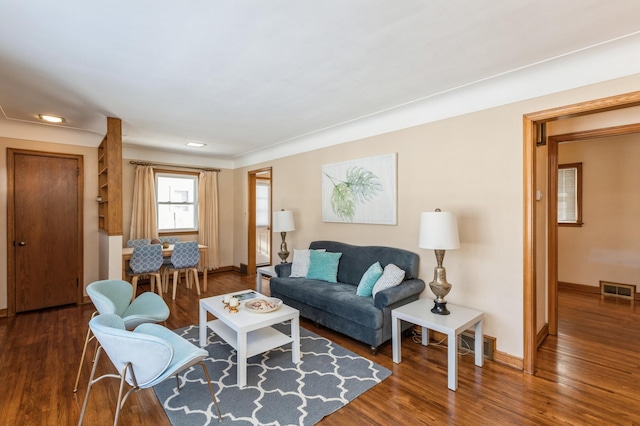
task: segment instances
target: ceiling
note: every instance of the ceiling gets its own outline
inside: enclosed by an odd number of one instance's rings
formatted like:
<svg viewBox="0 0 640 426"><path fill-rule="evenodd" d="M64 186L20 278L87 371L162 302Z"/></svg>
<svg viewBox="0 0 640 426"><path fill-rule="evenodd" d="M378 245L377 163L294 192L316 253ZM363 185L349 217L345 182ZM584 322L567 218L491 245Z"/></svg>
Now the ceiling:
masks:
<svg viewBox="0 0 640 426"><path fill-rule="evenodd" d="M27 138L56 141L56 131L79 135L80 143L97 145L106 131L106 116L123 119L123 144L230 160L309 138L405 107L491 81L496 81L532 67L601 47L605 43L636 36L640 30L640 1L566 0L336 0L306 1L192 0L185 2L162 0L114 0L99 2L60 0L55 2L0 0L0 137L18 131ZM44 112L66 118L62 125L43 125L36 116ZM190 140L207 144L202 149L185 146Z"/></svg>

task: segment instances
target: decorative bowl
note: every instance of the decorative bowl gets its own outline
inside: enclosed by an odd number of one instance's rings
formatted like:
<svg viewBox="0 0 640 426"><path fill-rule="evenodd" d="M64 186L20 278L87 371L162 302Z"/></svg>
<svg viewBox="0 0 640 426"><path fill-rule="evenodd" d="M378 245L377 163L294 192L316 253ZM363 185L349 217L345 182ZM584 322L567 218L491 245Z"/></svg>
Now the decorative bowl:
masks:
<svg viewBox="0 0 640 426"><path fill-rule="evenodd" d="M283 303L281 299L275 298L259 298L255 299L252 299L245 302L245 308L249 311L259 313L267 313L275 311L281 307Z"/></svg>

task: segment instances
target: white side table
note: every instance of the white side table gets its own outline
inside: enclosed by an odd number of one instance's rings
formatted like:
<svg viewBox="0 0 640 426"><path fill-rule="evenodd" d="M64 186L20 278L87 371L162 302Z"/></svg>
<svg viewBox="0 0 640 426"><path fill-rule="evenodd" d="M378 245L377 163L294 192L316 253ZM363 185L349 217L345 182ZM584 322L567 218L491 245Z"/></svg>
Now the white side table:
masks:
<svg viewBox="0 0 640 426"><path fill-rule="evenodd" d="M396 364L401 362L401 320L422 326L422 345L428 346L429 328L447 335L448 339L448 388L455 391L458 385L457 365L458 361L457 350L457 338L460 333L473 326L475 333L475 366L483 367L483 313L478 311L454 305L448 304L450 315L438 315L431 312L433 301L429 299L421 299L392 310L392 328L393 360Z"/></svg>
<svg viewBox="0 0 640 426"><path fill-rule="evenodd" d="M258 267L257 270L256 289L258 293L262 293L262 279L263 275L266 276L273 277L277 276L274 265L270 265L272 266L268 266Z"/></svg>

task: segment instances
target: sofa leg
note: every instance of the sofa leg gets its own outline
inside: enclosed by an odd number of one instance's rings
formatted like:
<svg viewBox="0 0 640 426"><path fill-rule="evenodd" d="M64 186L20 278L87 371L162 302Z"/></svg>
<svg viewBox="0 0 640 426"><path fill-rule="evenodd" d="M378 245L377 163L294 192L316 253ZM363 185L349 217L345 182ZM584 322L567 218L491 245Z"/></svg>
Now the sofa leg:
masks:
<svg viewBox="0 0 640 426"><path fill-rule="evenodd" d="M371 346L371 353L373 356L377 355L377 347L373 346Z"/></svg>
<svg viewBox="0 0 640 426"><path fill-rule="evenodd" d="M314 322L315 327L317 328L321 328L321 327L320 323L316 322Z"/></svg>

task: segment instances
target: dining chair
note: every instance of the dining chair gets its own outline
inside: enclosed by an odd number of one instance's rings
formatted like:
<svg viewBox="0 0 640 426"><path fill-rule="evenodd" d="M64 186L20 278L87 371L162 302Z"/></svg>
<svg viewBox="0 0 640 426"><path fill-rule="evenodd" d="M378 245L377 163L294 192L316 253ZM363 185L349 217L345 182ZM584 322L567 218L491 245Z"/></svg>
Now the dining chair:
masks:
<svg viewBox="0 0 640 426"><path fill-rule="evenodd" d="M127 271L127 275L132 276L133 297L136 298L137 283L140 276L146 275L150 276L150 282L151 289L152 293L157 282L158 294L162 297L163 289L161 271L163 264L162 246L159 244L152 244L154 245L138 246L134 247Z"/></svg>
<svg viewBox="0 0 640 426"><path fill-rule="evenodd" d="M126 329L131 330L143 323L154 323L166 321L170 314L169 308L162 298L151 292L144 292L132 301L133 287L129 282L121 280L100 280L87 285L86 291L96 309L91 318L99 314L114 314L121 317ZM88 328L85 340L80 363L73 391L76 392L88 344L93 338L91 329Z"/></svg>
<svg viewBox="0 0 640 426"><path fill-rule="evenodd" d="M151 239L131 239L127 241L127 247L134 247L150 245L151 243Z"/></svg>
<svg viewBox="0 0 640 426"><path fill-rule="evenodd" d="M164 242L168 242L170 244L174 244L180 241L179 237L160 237L159 240L164 243Z"/></svg>
<svg viewBox="0 0 640 426"><path fill-rule="evenodd" d="M168 289L168 269L165 267L171 263L171 256L163 256L163 265L162 272L164 288L165 293ZM161 237L158 239L162 242L160 243L174 244L180 241L179 237Z"/></svg>
<svg viewBox="0 0 640 426"><path fill-rule="evenodd" d="M169 272L173 272L173 291L172 300L175 300L176 294L176 286L178 279L179 272L185 271L187 288L192 288L190 275L192 275L196 284L197 294L200 295L200 290L197 266L200 259L199 247L197 241L175 242L171 258L171 263L165 266ZM168 278L165 282L165 286L168 286Z"/></svg>
<svg viewBox="0 0 640 426"><path fill-rule="evenodd" d="M100 345L91 374L80 415L78 425L82 424L92 386L103 378L116 378L120 380L114 425L118 423L120 412L129 395L138 390L152 387L175 375L177 382L177 389L180 390L180 380L178 374L196 365L201 365L218 415L218 421L222 421L222 416L208 371L203 361L210 355L206 350L198 347L177 334L158 324L143 324L130 331L126 330L125 324L119 316L111 314L101 314L90 320L89 325ZM119 374L106 374L94 379L100 355L104 351ZM125 380L131 387L123 396Z"/></svg>

